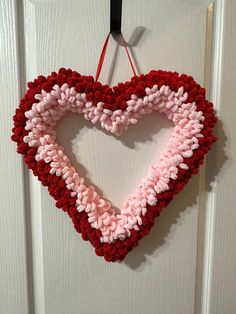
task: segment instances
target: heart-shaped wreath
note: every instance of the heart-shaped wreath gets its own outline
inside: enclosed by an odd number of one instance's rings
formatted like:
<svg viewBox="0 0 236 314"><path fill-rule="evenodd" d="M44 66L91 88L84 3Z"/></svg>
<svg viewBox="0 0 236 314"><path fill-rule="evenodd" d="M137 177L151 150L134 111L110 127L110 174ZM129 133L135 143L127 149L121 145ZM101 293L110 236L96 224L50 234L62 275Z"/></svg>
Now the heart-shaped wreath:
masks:
<svg viewBox="0 0 236 314"><path fill-rule="evenodd" d="M71 218L75 228L81 234L84 240L89 240L94 247L97 255L102 256L108 261L115 261L122 260L133 247L137 246L139 240L150 232L156 218L188 181L192 174L196 173L211 145L217 138L211 133L217 120L213 110L213 104L205 99L205 89L195 82L191 76L166 71L154 70L148 74L134 77L128 82L119 84L112 88L95 81L92 76L83 76L73 70L61 68L58 73L54 72L48 77L40 76L32 82L28 82L28 89L15 113L12 140L17 142L17 152L24 155L24 161L47 189L56 202L56 206L66 211ZM112 205L98 194L93 186L86 186L83 179L75 169L56 140L55 124L68 112L82 113L86 119L117 135L121 134L128 126L136 123L144 115L151 113L156 110L166 114L167 118L173 121L174 129L166 150L155 164L151 165L147 173L135 190L124 203L120 213L116 213Z"/></svg>

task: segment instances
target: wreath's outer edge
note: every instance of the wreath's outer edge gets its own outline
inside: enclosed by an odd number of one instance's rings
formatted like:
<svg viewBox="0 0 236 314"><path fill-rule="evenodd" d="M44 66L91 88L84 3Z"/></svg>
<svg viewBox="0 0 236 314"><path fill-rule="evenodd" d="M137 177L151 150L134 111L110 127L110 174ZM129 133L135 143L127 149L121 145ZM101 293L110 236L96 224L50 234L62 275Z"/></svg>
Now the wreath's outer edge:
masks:
<svg viewBox="0 0 236 314"><path fill-rule="evenodd" d="M205 154L208 152L216 138L213 134L213 129L216 123L217 119L214 113L213 104L205 99L205 89L195 82L192 77L184 74L180 75L176 72L164 71L158 70L139 77L134 77L128 82L118 84L113 90L106 85L94 81L93 76L81 76L78 72L68 69L61 68L58 73L54 72L47 77L40 76L32 82L28 82L28 89L13 117L14 123L12 138L13 141L17 142L17 152L23 154L25 162L42 184L47 187L50 194L56 201L56 206L66 211L71 218L77 232L81 233L84 240L89 240L94 247L97 255L104 256L106 261L121 261L133 247L137 246L140 239L150 232L156 218L172 199L174 195L181 191L192 175L198 172L199 167L203 162ZM118 240L113 243L100 243L101 232L91 227L88 221L88 216L86 212L78 212L76 206L76 197L71 197L64 180L54 174L49 174L51 167L42 160L38 162L34 159L38 148L31 148L22 139L29 133L25 128L26 118L24 113L30 109L33 103L37 102L35 95L41 92L42 89L49 92L55 84L62 86L65 82L71 87L75 87L78 92L85 92L88 100L93 100L95 106L100 101L104 102L107 109L114 111L118 109L126 110L126 102L133 92L140 97L144 95L146 86L150 88L155 84L159 86L168 85L172 90L177 91L179 87L183 86L184 90L188 92L188 97L187 102L195 102L197 107L197 111L202 111L205 117L204 126L201 133L203 137L199 139L199 148L194 151L194 155L188 158L184 158L184 163L188 164L189 170L178 168L178 180L170 179L169 190L157 195L158 203L154 206L147 205L147 214L141 217L143 223L140 227L140 231L132 230L130 237L123 240ZM115 96L115 102L111 100L114 92Z"/></svg>

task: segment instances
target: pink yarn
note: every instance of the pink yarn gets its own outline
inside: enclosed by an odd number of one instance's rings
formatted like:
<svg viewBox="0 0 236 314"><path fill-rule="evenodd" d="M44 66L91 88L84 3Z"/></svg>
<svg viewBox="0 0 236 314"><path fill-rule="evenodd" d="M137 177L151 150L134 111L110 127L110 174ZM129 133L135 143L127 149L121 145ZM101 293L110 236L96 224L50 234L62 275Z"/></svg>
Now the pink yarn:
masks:
<svg viewBox="0 0 236 314"><path fill-rule="evenodd" d="M197 112L195 103L185 103L188 97L181 86L177 92L172 91L168 86L162 86L159 90L156 84L150 89L146 87L146 94L142 99L132 94L125 111L119 110L113 111L103 108L102 101L94 107L92 101L87 101L85 93L77 93L74 87L69 88L67 83L61 87L55 85L50 93L43 91L34 97L40 102L32 104L32 109L25 113L27 120L25 129L30 132L23 140L32 147L38 147L36 161L43 160L51 166L51 173L61 177L65 180L67 187L71 192L71 196L77 196L76 202L78 211L87 211L91 226L101 231L102 235L100 239L103 242L113 242L118 239L123 240L130 235L130 229L138 230L142 222L141 215L146 215L146 204L155 205L157 201L156 195L169 189L169 179L177 179L178 167L188 169L183 158L193 156L193 151L199 147L198 138L202 136L201 131L204 118L202 111ZM149 167L148 172L134 192L124 203L120 213L116 214L110 203L101 198L93 186L87 186L71 164L70 161L56 141L55 126L58 120L68 112L83 113L85 119L90 120L93 124L100 123L102 127L114 134L119 135L131 124L135 124L144 115L150 113L154 110L165 113L168 119L172 120L175 126L166 150L155 164Z"/></svg>

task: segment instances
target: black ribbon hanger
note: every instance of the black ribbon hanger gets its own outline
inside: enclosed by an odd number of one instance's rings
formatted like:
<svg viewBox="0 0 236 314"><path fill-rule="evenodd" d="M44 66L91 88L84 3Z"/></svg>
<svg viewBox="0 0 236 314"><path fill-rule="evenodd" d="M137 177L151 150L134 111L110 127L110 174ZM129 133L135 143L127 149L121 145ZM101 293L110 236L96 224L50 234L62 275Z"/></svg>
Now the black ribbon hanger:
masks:
<svg viewBox="0 0 236 314"><path fill-rule="evenodd" d="M122 10L122 0L110 0L110 33L113 35L117 35L121 34L121 28Z"/></svg>

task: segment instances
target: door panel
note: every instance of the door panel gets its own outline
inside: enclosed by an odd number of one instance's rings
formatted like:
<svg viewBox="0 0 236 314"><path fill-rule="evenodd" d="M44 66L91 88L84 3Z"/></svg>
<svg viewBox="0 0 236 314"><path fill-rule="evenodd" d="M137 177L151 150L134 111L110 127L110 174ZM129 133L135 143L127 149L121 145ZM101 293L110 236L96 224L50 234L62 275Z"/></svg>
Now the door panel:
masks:
<svg viewBox="0 0 236 314"><path fill-rule="evenodd" d="M233 180L236 169L232 162L236 144L229 134L236 127L233 123L233 96L230 92L234 74L231 65L235 65L232 40L232 34L236 29L233 13L236 9L234 1L220 1L209 7L210 1L152 0L123 0L122 30L132 49L131 53L139 73L146 73L153 69L165 69L193 75L200 84L209 86L209 95L215 103L220 119L217 131L220 139L214 147L199 175L193 177L189 183L161 215L150 234L140 244L122 263L108 263L94 254L93 248L76 233L70 220L62 211L57 209L54 202L39 182L24 170L19 156L14 155L15 146L8 141L11 125L10 118L27 81L31 80L39 74L47 74L62 67L69 67L85 75L94 75L102 46L109 28L109 1L68 1L26 0L22 2L3 0L2 20L6 25L2 32L8 47L3 58L3 70L7 73L12 72L14 77L10 76L1 88L15 90L11 99L5 93L3 112L6 117L4 127L4 152L2 156L2 165L12 169L3 190L3 204L10 209L3 228L6 255L3 260L3 266L8 272L4 274L3 313L37 313L41 314L80 313L110 313L147 314L234 313L235 300L232 291L236 284L232 274L236 258L233 248L234 216ZM96 185L104 195L118 208L138 183L151 163L159 156L172 132L172 125L161 115L154 114L145 118L119 138L108 135L75 115L68 115L57 125L58 139L80 173L86 176L86 180ZM132 74L124 49L117 47L117 43L111 38L100 81L113 85L120 81L128 80ZM12 265L12 274L7 264L11 255L7 244L19 259L19 263ZM14 239L9 237L12 215L17 217ZM11 194L12 180L15 192L14 199L5 196ZM8 301L12 292L15 297L12 302ZM13 180L14 173L18 173L17 181ZM17 84L23 88L18 93ZM225 216L220 215L224 206ZM9 160L8 151L12 152Z"/></svg>

